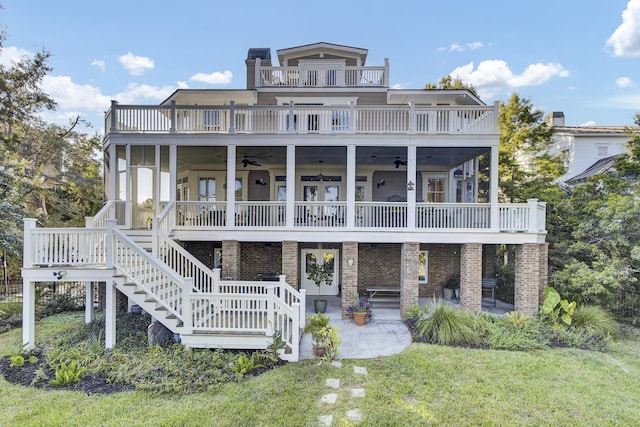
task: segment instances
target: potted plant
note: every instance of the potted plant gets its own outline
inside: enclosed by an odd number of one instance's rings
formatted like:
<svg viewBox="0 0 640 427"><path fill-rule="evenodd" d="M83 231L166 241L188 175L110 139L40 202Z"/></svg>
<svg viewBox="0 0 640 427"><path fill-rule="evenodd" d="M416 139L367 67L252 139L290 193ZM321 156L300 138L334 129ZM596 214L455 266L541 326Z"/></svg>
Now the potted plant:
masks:
<svg viewBox="0 0 640 427"><path fill-rule="evenodd" d="M364 325L368 321L370 321L373 315L372 312L372 306L367 300L362 300L358 294L354 294L354 302L347 307L348 314L353 316L355 325Z"/></svg>
<svg viewBox="0 0 640 427"><path fill-rule="evenodd" d="M146 219L147 228L150 229L152 228L152 217L150 216L149 215Z"/></svg>
<svg viewBox="0 0 640 427"><path fill-rule="evenodd" d="M306 276L315 283L319 288L323 282L324 283L331 286L333 282L333 273L331 264L327 262L320 265L317 261L309 265L309 270ZM314 308L316 313L323 313L326 311L327 301L326 299L314 299Z"/></svg>
<svg viewBox="0 0 640 427"><path fill-rule="evenodd" d="M338 346L341 341L339 337L337 328L329 324L329 317L325 314L319 313L313 316L308 316L308 322L305 326L304 333L311 333L313 353L318 357L330 359L333 359L337 353Z"/></svg>

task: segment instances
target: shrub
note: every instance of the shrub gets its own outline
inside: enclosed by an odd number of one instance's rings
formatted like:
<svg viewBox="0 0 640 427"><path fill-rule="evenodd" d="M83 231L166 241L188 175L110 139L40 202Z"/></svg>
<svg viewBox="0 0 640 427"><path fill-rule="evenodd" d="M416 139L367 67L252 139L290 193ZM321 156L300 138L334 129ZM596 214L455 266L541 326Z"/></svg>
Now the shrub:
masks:
<svg viewBox="0 0 640 427"><path fill-rule="evenodd" d="M595 335L601 338L609 337L614 338L618 336L619 332L617 323L612 315L599 306L593 305L580 305L574 310L571 327L583 330L589 334Z"/></svg>
<svg viewBox="0 0 640 427"><path fill-rule="evenodd" d="M71 311L76 311L82 309L84 305L83 298L71 296L66 294L59 294L55 293L50 296L48 301L41 311L39 315L46 316Z"/></svg>
<svg viewBox="0 0 640 427"><path fill-rule="evenodd" d="M527 314L514 311L510 311L505 314L504 319L511 325L518 329L522 329L526 327L530 323L531 319Z"/></svg>
<svg viewBox="0 0 640 427"><path fill-rule="evenodd" d="M585 350L606 351L610 339L607 337L599 337L577 328L559 327L551 327L544 330L545 334L550 346L555 347L571 347Z"/></svg>
<svg viewBox="0 0 640 427"><path fill-rule="evenodd" d="M244 375L253 371L259 368L265 367L265 365L256 362L255 357L256 355L254 354L249 358L245 353L241 353L235 362L231 364L230 368L236 375L238 379L242 379Z"/></svg>
<svg viewBox="0 0 640 427"><path fill-rule="evenodd" d="M55 371L55 379L50 381L50 384L59 386L63 386L77 383L84 373L85 369L78 367L77 362L72 360L69 365L62 363Z"/></svg>
<svg viewBox="0 0 640 427"><path fill-rule="evenodd" d="M467 312L455 308L450 305L438 300L438 301L430 303L419 314L416 324L416 330L420 335L425 337L428 342L445 345L475 345L479 343L479 338L474 329L474 316Z"/></svg>

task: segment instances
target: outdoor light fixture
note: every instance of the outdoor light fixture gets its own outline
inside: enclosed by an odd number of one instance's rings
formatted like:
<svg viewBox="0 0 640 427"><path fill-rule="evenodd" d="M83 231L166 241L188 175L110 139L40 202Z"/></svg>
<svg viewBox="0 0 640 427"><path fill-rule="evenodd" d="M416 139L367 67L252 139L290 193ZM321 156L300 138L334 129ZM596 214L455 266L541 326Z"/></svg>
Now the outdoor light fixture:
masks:
<svg viewBox="0 0 640 427"><path fill-rule="evenodd" d="M407 190L409 191L413 191L415 188L415 184L414 182L410 180L407 184Z"/></svg>
<svg viewBox="0 0 640 427"><path fill-rule="evenodd" d="M385 185L386 183L387 182L383 179L384 180L380 180L377 184L377 188L381 188L380 187Z"/></svg>
<svg viewBox="0 0 640 427"><path fill-rule="evenodd" d="M264 179L257 179L256 181L255 179L255 184L257 185L266 186L267 184Z"/></svg>
<svg viewBox="0 0 640 427"><path fill-rule="evenodd" d="M65 271L59 271L55 272L54 270L53 275L59 280L66 276L67 272Z"/></svg>

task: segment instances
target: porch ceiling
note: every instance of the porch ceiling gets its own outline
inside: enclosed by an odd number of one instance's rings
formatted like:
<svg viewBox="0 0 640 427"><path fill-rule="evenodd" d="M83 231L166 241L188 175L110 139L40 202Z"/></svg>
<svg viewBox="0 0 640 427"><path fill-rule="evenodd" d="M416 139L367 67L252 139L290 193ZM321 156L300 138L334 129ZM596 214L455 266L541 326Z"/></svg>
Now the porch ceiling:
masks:
<svg viewBox="0 0 640 427"><path fill-rule="evenodd" d="M489 147L418 147L417 152L417 169L435 166L444 166L453 167L469 159L488 151ZM358 147L356 151L356 165L367 166L393 167L396 158L406 162L407 150L403 147ZM281 166L286 164L286 147L237 147L236 165L238 169L243 168L242 160L244 156L260 164L259 168L267 168L271 166ZM316 164L321 160L323 165L346 165L346 147L298 147L296 151L296 164ZM226 162L226 147L180 147L178 156L180 168L188 165ZM400 168L406 167L401 164Z"/></svg>

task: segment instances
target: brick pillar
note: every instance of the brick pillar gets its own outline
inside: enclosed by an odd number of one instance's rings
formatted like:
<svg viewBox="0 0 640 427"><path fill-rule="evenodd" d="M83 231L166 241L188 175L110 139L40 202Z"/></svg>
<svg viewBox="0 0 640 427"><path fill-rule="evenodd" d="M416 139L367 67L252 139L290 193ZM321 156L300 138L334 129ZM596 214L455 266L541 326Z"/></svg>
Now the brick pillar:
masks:
<svg viewBox="0 0 640 427"><path fill-rule="evenodd" d="M467 310L473 312L479 312L482 308L482 289L481 285L482 275L482 243L466 243L461 246L460 303Z"/></svg>
<svg viewBox="0 0 640 427"><path fill-rule="evenodd" d="M299 266L298 241L282 241L282 259L281 263L282 269L282 274L286 276L286 282L295 289L299 289Z"/></svg>
<svg viewBox="0 0 640 427"><path fill-rule="evenodd" d="M516 245L515 252L515 310L529 315L535 315L538 313L540 276L540 244L534 243L528 243L520 245Z"/></svg>
<svg viewBox="0 0 640 427"><path fill-rule="evenodd" d="M347 307L353 303L354 301L353 295L358 292L358 242L344 242L342 246L342 260L341 264L342 268L342 295L341 299L342 307L342 317L343 319L347 318Z"/></svg>
<svg viewBox="0 0 640 427"><path fill-rule="evenodd" d="M539 244L539 304L545 299L543 293L544 289L548 284L548 252L549 244L545 242L546 243Z"/></svg>
<svg viewBox="0 0 640 427"><path fill-rule="evenodd" d="M419 303L418 263L419 257L419 243L411 242L405 242L402 247L401 260L401 316L403 319L410 307Z"/></svg>
<svg viewBox="0 0 640 427"><path fill-rule="evenodd" d="M240 242L233 240L224 240L222 243L222 267L221 276L223 279L228 277L234 280L240 280Z"/></svg>

